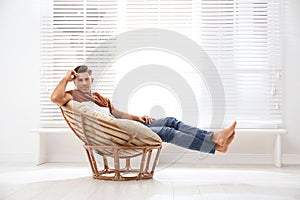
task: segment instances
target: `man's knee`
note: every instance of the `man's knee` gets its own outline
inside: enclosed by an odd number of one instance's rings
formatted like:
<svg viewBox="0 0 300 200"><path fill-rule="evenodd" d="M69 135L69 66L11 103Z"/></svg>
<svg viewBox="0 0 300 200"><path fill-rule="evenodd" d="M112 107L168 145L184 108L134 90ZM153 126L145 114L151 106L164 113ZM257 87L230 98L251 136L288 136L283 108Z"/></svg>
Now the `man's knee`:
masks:
<svg viewBox="0 0 300 200"><path fill-rule="evenodd" d="M174 117L166 117L166 119L165 117L166 121L170 122L174 122L179 121Z"/></svg>
<svg viewBox="0 0 300 200"><path fill-rule="evenodd" d="M181 121L179 121L174 117L168 117L164 118L166 119L166 125L169 127L177 128L178 127L178 123Z"/></svg>
<svg viewBox="0 0 300 200"><path fill-rule="evenodd" d="M161 138L163 141L164 142L170 143L174 138L175 136L175 130L173 128L167 127L162 127L158 133L158 134Z"/></svg>

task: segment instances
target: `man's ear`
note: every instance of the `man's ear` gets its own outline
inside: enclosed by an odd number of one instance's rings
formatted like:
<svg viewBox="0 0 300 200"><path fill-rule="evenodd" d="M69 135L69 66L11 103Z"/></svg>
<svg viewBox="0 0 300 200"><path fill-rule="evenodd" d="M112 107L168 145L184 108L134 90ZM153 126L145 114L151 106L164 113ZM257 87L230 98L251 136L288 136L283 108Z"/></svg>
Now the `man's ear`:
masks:
<svg viewBox="0 0 300 200"><path fill-rule="evenodd" d="M94 82L94 78L92 76L91 80L92 84Z"/></svg>

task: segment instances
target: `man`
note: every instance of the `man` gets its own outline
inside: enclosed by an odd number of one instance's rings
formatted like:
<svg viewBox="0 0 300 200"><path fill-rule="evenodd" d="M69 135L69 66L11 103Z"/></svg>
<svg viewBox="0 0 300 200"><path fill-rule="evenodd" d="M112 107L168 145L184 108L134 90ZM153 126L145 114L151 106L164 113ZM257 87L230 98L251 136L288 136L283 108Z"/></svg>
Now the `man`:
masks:
<svg viewBox="0 0 300 200"><path fill-rule="evenodd" d="M94 80L92 76L92 72L86 65L81 65L72 70L68 71L66 75L57 85L51 96L51 101L62 107L64 105L70 100L75 100L81 102L88 101L92 101L103 109L105 109L116 118L129 119L141 122L142 123L160 136L163 142L167 142L186 148L203 152L211 153L215 153L215 150L222 152L226 152L229 146L234 139L235 133L236 121L230 126L217 132L213 132L204 130L184 124L184 123L172 117L168 117L161 119L154 119L146 115L142 116L136 116L117 110L113 105L108 98L103 97L99 93L91 91L91 86ZM69 82L74 82L77 89L68 91L65 90Z"/></svg>

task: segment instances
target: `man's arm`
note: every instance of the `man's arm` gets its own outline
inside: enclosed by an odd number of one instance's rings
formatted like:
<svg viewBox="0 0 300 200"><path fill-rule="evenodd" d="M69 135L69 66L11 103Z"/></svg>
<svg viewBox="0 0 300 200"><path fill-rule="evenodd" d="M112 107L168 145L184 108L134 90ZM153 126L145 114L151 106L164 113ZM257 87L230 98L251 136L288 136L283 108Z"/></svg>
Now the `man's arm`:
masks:
<svg viewBox="0 0 300 200"><path fill-rule="evenodd" d="M118 110L113 107L111 113L112 111L113 116L117 118L126 119L135 120L133 121L138 121L149 124L150 123L154 120L150 117L146 115L145 115L141 117L140 117L126 113Z"/></svg>
<svg viewBox="0 0 300 200"><path fill-rule="evenodd" d="M75 76L76 78L77 74L74 70L69 70L66 75L58 84L54 90L51 96L51 101L61 106L65 105L68 101L73 99L72 95L68 93L65 92L68 82L73 81L73 80ZM73 74L74 77L72 77Z"/></svg>

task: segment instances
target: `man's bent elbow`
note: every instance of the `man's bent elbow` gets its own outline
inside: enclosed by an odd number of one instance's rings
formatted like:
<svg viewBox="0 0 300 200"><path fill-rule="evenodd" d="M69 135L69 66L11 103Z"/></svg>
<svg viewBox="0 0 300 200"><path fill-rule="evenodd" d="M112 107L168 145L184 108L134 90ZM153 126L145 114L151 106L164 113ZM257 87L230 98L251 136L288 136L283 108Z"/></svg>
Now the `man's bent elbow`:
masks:
<svg viewBox="0 0 300 200"><path fill-rule="evenodd" d="M60 106L64 105L64 104L61 99L56 96L57 95L52 94L50 98L52 102Z"/></svg>

